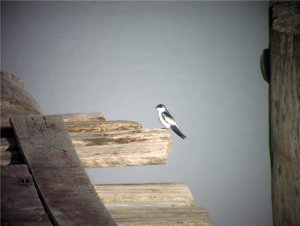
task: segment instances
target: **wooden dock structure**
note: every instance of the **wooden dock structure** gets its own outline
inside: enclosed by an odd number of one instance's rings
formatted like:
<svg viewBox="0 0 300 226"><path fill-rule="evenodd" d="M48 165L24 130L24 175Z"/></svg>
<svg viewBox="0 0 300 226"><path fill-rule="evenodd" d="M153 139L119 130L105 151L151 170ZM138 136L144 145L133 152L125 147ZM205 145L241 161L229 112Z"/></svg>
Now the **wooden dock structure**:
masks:
<svg viewBox="0 0 300 226"><path fill-rule="evenodd" d="M144 129L140 123L131 121L109 121L100 113L56 115L42 115L40 108L37 103L23 88L22 81L15 76L1 72L1 193L1 224L6 225L131 225L191 225L208 226L212 225L211 220L205 208L197 206L190 190L184 183L116 184L112 185L106 184L93 185L90 181L84 168L160 164L165 164L172 145L170 133L164 129Z"/></svg>

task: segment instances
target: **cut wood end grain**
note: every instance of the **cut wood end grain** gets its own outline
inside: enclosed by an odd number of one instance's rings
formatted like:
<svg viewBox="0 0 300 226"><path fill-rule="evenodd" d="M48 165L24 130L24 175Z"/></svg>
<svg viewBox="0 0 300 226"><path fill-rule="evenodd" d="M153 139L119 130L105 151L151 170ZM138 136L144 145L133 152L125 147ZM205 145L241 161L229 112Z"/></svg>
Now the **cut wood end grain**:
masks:
<svg viewBox="0 0 300 226"><path fill-rule="evenodd" d="M136 130L131 130L118 132L99 133L85 134L88 136L82 137L78 137L78 134L71 133L72 140L78 155L83 166L88 167L100 167L123 166L143 165L150 164L161 164L165 163L171 150L171 135L167 130L161 129L140 129Z"/></svg>
<svg viewBox="0 0 300 226"><path fill-rule="evenodd" d="M205 208L195 206L193 196L189 188L184 183L150 183L148 184L126 184L104 185L95 185L96 191L113 217L116 221L118 225L124 226L135 225L140 225L147 226L151 225L156 226L161 225L165 226L186 225L211 226L211 220Z"/></svg>
<svg viewBox="0 0 300 226"><path fill-rule="evenodd" d="M113 131L95 132L75 133L70 133L71 138L73 143L76 147L87 146L101 145L118 144L124 144L142 142L159 142L166 141L171 142L171 136L169 132L165 129L135 129L131 130L117 130Z"/></svg>
<svg viewBox="0 0 300 226"><path fill-rule="evenodd" d="M140 143L118 144L102 145L94 146L80 147L76 148L77 153L83 166L88 168L95 167L104 167L127 166L141 165L154 164L162 164L166 162L170 149L169 142L153 143L148 142L146 143Z"/></svg>

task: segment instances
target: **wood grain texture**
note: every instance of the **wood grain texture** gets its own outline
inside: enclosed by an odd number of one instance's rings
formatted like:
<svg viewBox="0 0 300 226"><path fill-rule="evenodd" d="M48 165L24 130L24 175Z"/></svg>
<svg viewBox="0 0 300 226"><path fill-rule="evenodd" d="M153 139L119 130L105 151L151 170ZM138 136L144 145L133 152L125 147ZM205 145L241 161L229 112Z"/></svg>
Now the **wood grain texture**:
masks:
<svg viewBox="0 0 300 226"><path fill-rule="evenodd" d="M110 185L94 185L97 192L102 198L104 203L116 221L118 225L122 226L137 225L157 225L169 226L182 225L188 225L211 226L212 224L209 216L207 212L204 208L194 206L194 199L188 187L181 183L166 183L152 184L132 184Z"/></svg>
<svg viewBox="0 0 300 226"><path fill-rule="evenodd" d="M166 162L169 153L171 149L171 135L166 129L136 129L134 130L115 130L107 132L91 133L80 134L70 133L74 145L81 162L84 167L101 167L124 166L138 165L157 164L162 164Z"/></svg>
<svg viewBox="0 0 300 226"><path fill-rule="evenodd" d="M93 114L78 114L70 116L63 115L64 120L68 128L71 139L82 165L87 168L96 167L128 166L135 165L165 164L171 149L171 136L167 129L142 129L140 123L129 121L104 121L101 114L97 115ZM13 138L9 137L1 139L1 165L5 165L11 163L17 163L17 161L23 159L18 154L17 147ZM5 143L4 139L11 141Z"/></svg>
<svg viewBox="0 0 300 226"><path fill-rule="evenodd" d="M68 129L69 133L76 132L97 132L116 131L125 130L136 129L140 129L142 126L138 123L139 122L122 120L118 121L100 121L102 122L96 121L75 121L75 120L72 122L66 122Z"/></svg>
<svg viewBox="0 0 300 226"><path fill-rule="evenodd" d="M90 113L78 113L64 114L60 115L63 117L65 123L68 124L80 122L101 122L106 121L106 120L105 116L101 113L97 112L94 112Z"/></svg>
<svg viewBox="0 0 300 226"><path fill-rule="evenodd" d="M272 29L275 31L294 34L300 34L300 2L298 1L272 1L271 3L272 11L271 20L272 25Z"/></svg>
<svg viewBox="0 0 300 226"><path fill-rule="evenodd" d="M19 78L14 75L4 72L0 71L1 85L1 99L0 103L1 107L1 117L8 117L12 115L28 115L33 114L37 115L41 114L41 110L38 104L34 98L28 93L23 89L23 82Z"/></svg>
<svg viewBox="0 0 300 226"><path fill-rule="evenodd" d="M85 171L81 166L77 155L74 150L62 117L56 116L43 117L41 116L34 116L30 117L15 117L10 119L18 142L36 184L37 189L51 218L52 222L56 225L116 225L109 213L99 198Z"/></svg>
<svg viewBox="0 0 300 226"><path fill-rule="evenodd" d="M272 176L272 189L273 221L275 226L300 225L300 129L300 34L296 33L292 30L288 31L276 29L277 25L273 19L271 26L273 27L270 34L271 70L271 75L269 99L270 107L270 143ZM283 16L289 14L289 18L300 17L300 6L299 2L277 2L271 5L271 18L279 15L282 24L291 23ZM288 11L285 10L288 6Z"/></svg>
<svg viewBox="0 0 300 226"><path fill-rule="evenodd" d="M71 128L75 127L75 130L82 132L84 131L85 125L90 123L90 127L96 126L95 128L91 128L90 130L97 130L97 125L98 123L102 123L106 121L106 120L105 116L101 113L97 112L93 112L91 113L72 113L68 114L52 115L53 116L59 116L63 117L65 123ZM10 127L9 118L15 116L19 116L17 115L12 115L14 114L6 116L1 115L1 128L4 127ZM136 125L137 123L136 122L132 122L132 124ZM48 115L43 115L46 116Z"/></svg>
<svg viewBox="0 0 300 226"><path fill-rule="evenodd" d="M1 225L52 225L44 209L34 185L33 180L28 170L27 165L12 165L10 166L1 166Z"/></svg>
<svg viewBox="0 0 300 226"><path fill-rule="evenodd" d="M185 184L181 183L148 183L144 184L124 184L102 185L95 185L95 189L101 199L107 208L130 207L138 207L142 208L147 207L185 207L194 206L195 201L193 196L189 188Z"/></svg>
<svg viewBox="0 0 300 226"><path fill-rule="evenodd" d="M141 208L135 207L129 208L123 207L125 208L109 209L111 214L114 218L119 226L129 226L133 225L148 226L160 226L158 225L167 226L178 226L183 225L196 226L213 226L206 210L200 207L175 207L171 208L165 207L147 207Z"/></svg>

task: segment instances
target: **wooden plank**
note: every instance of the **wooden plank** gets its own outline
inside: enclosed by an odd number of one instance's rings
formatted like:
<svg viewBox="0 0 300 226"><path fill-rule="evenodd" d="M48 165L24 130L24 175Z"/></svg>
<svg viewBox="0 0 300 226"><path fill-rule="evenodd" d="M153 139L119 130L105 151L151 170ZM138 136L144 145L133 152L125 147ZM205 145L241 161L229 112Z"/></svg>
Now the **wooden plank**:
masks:
<svg viewBox="0 0 300 226"><path fill-rule="evenodd" d="M95 185L95 189L101 199L107 208L130 207L138 207L142 208L149 207L185 207L194 206L194 198L189 188L185 184L181 183L147 183L145 184L122 184L100 185Z"/></svg>
<svg viewBox="0 0 300 226"><path fill-rule="evenodd" d="M132 129L130 130L110 130L102 132L97 132L99 131L94 132L76 133L69 133L73 143L75 147L91 146L100 145L120 144L137 143L157 142L166 141L171 143L171 136L167 129Z"/></svg>
<svg viewBox="0 0 300 226"><path fill-rule="evenodd" d="M171 136L167 129L140 129L141 125L135 122L125 121L101 121L91 124L91 121L83 120L82 119L72 125L76 125L76 130L81 132L71 132L70 135L71 138L82 165L87 168L96 167L103 167L122 166L156 164L165 164L171 149ZM1 156L2 154L1 164L4 165L9 163L9 159L16 162L18 152L7 152L7 147L2 137L1 142ZM11 147L16 147L14 140L10 137L10 143ZM82 121L85 125L81 126ZM14 153L14 157L10 155Z"/></svg>
<svg viewBox="0 0 300 226"><path fill-rule="evenodd" d="M94 113L73 113L69 114L53 115L54 116L62 116L64 120L65 123L71 127L78 127L77 130L80 130L81 127L85 127L80 125L82 124L85 125L85 123L89 122L93 122L94 124L92 125L97 125L97 123L105 122L106 120L105 116L101 113L97 112L92 112ZM13 115L5 117L2 116L1 119L1 128L4 128L9 129L10 127L9 118L15 116ZM133 123L136 124L136 122ZM93 129L96 130L96 129L97 128Z"/></svg>
<svg viewBox="0 0 300 226"><path fill-rule="evenodd" d="M1 225L52 225L49 219L39 198L33 182L33 180L28 170L27 165L12 165L8 166L1 166Z"/></svg>
<svg viewBox="0 0 300 226"><path fill-rule="evenodd" d="M160 225L167 226L191 225L204 226L211 226L212 224L207 212L204 208L191 206L193 207L159 207L146 207L142 208L136 207L132 207L108 208L111 214L116 221L119 226L140 225L156 226Z"/></svg>
<svg viewBox="0 0 300 226"><path fill-rule="evenodd" d="M97 112L94 112L90 113L80 113L62 114L62 118L63 117L65 123L69 123L86 122L101 122L106 121L106 120L105 116L101 113Z"/></svg>
<svg viewBox="0 0 300 226"><path fill-rule="evenodd" d="M137 165L158 164L162 164L166 162L169 153L171 149L171 135L166 129L137 129L135 130L130 130L120 131L118 130L106 132L98 132L81 134L75 133L70 133L71 138L77 153L83 166L88 167L101 167L124 166Z"/></svg>
<svg viewBox="0 0 300 226"><path fill-rule="evenodd" d="M81 166L77 155L75 152L62 117L58 116L49 116L45 117L39 116L32 116L30 117L17 117L11 118L11 123L22 151L37 187L38 191L53 222L57 225L116 225L109 213L99 198L85 171Z"/></svg>
<svg viewBox="0 0 300 226"><path fill-rule="evenodd" d="M96 132L117 131L124 130L137 129L141 129L142 125L137 122L133 121L127 121L123 120L117 121L75 121L71 122L67 122L68 131L71 132Z"/></svg>
<svg viewBox="0 0 300 226"><path fill-rule="evenodd" d="M270 57L271 69L269 97L270 123L270 149L272 180L272 205L274 226L296 226L300 225L300 1L271 1L270 6Z"/></svg>
<svg viewBox="0 0 300 226"><path fill-rule="evenodd" d="M101 196L104 203L116 221L118 225L124 226L133 225L165 225L202 225L208 226L212 225L209 215L205 209L194 205L194 199L191 192L187 186L181 183L152 183L150 184L126 184L104 185L95 185L95 188L99 196Z"/></svg>

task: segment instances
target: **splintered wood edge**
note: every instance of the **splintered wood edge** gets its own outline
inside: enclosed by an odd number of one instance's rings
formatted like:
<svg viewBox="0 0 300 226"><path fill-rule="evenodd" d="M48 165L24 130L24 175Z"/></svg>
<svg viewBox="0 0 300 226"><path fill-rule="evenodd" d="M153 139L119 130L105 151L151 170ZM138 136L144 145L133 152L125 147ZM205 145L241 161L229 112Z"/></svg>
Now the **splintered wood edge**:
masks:
<svg viewBox="0 0 300 226"><path fill-rule="evenodd" d="M73 143L74 147L89 146L103 145L114 144L123 144L139 142L152 142L171 141L171 136L169 132L165 129L157 129L138 129L126 130L104 131L99 131L80 133L74 132L76 133L69 133Z"/></svg>
<svg viewBox="0 0 300 226"><path fill-rule="evenodd" d="M69 133L82 132L80 133L87 132L102 132L120 130L141 129L143 125L135 121L119 120L117 121L84 121L80 122L76 121L68 123L66 123L68 128Z"/></svg>
<svg viewBox="0 0 300 226"><path fill-rule="evenodd" d="M128 166L140 165L153 164L162 164L166 162L170 148L169 142L159 143L151 143L149 142L147 143L120 144L91 146L76 148L76 151L83 166L87 168L97 167Z"/></svg>
<svg viewBox="0 0 300 226"><path fill-rule="evenodd" d="M113 143L101 145L81 146L75 146L76 151L83 166L87 168L98 167L106 167L127 166L148 165L159 164L163 164L167 161L168 155L171 150L171 137L170 133L166 130L162 129L154 129L154 131L159 131L157 137L151 137L151 136L144 140L140 141L124 143Z"/></svg>
<svg viewBox="0 0 300 226"><path fill-rule="evenodd" d="M66 124L75 149L83 166L88 168L93 167L129 166L138 165L163 164L166 162L169 153L171 149L171 135L166 129L142 129L142 125L135 121L127 121L123 120L117 121L105 121L105 117L100 113L76 113L74 114L66 114L62 115L63 119ZM15 158L19 153L8 151L7 143L1 141L1 165L9 164L9 162L13 153ZM13 141L10 141L9 145L13 145Z"/></svg>
<svg viewBox="0 0 300 226"><path fill-rule="evenodd" d="M138 129L136 130L117 131L103 132L83 133L70 133L71 138L76 152L83 166L87 168L98 167L126 166L162 164L166 163L171 147L172 142L170 133L165 129ZM11 148L8 152L8 145L13 146L16 141L11 139L9 142L5 138L1 138L1 165L5 165L10 163L12 153L17 162L17 159L18 152ZM117 124L122 126L122 123L118 122Z"/></svg>
<svg viewBox="0 0 300 226"><path fill-rule="evenodd" d="M92 122L90 121L101 122L106 121L106 117L101 113L97 112L93 112L91 113L80 113L64 114L62 115L65 123L78 122L78 121L83 122Z"/></svg>

